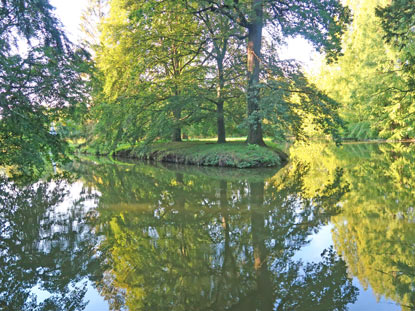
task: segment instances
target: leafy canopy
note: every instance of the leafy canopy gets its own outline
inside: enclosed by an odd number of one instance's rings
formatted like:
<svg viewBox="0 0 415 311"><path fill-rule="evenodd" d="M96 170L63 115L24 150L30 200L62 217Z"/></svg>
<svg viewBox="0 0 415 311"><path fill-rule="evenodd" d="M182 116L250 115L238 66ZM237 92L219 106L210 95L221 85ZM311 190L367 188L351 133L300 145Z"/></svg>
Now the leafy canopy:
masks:
<svg viewBox="0 0 415 311"><path fill-rule="evenodd" d="M46 160L52 158L56 161L64 157L65 146L60 137L49 132L51 124L60 120L70 114L75 106L83 100L86 93L85 80L80 76L84 69L83 61L87 55L82 52L74 52L70 43L63 33L61 25L53 14L53 8L48 1L27 0L8 0L0 2L0 164L13 166L22 174L31 174L41 170Z"/></svg>

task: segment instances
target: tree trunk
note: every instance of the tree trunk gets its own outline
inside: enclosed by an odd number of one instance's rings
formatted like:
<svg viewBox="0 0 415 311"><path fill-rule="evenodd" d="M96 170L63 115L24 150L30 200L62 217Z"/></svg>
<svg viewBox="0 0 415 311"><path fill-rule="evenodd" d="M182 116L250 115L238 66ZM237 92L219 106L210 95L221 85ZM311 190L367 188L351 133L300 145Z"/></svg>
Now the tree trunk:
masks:
<svg viewBox="0 0 415 311"><path fill-rule="evenodd" d="M225 83L224 73L223 66L224 53L222 50L222 54L218 54L216 59L217 61L218 76L217 95L217 125L218 143L225 143L226 141L225 123L224 116L224 106L223 91Z"/></svg>
<svg viewBox="0 0 415 311"><path fill-rule="evenodd" d="M175 142L180 142L182 141L181 134L181 127L179 121L180 123L181 114L181 110L176 110L173 112L175 125L174 124L172 135L172 141Z"/></svg>
<svg viewBox="0 0 415 311"><path fill-rule="evenodd" d="M224 122L224 104L223 100L222 100L217 103L217 127L218 139L218 143L226 143L225 120Z"/></svg>
<svg viewBox="0 0 415 311"><path fill-rule="evenodd" d="M172 141L175 142L180 142L182 141L181 136L181 128L179 127L175 127L173 130L172 137Z"/></svg>
<svg viewBox="0 0 415 311"><path fill-rule="evenodd" d="M248 122L249 126L247 142L250 144L255 144L265 146L263 139L261 122L261 118L259 114L259 99L260 101L259 90L260 62L263 21L263 0L252 0L252 8L255 12L254 17L248 28L247 62L248 72L247 100Z"/></svg>
<svg viewBox="0 0 415 311"><path fill-rule="evenodd" d="M180 127L176 127L173 129L172 140L174 142L180 142L182 141L181 136L181 129Z"/></svg>

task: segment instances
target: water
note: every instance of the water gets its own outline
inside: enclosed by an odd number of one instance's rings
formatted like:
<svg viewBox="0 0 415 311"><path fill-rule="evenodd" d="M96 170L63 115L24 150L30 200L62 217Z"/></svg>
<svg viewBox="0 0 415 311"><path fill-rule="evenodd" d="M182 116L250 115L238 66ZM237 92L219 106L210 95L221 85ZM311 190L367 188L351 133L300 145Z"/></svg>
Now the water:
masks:
<svg viewBox="0 0 415 311"><path fill-rule="evenodd" d="M291 163L282 169L240 170L113 162L107 159L80 159L67 168L74 174L71 180L40 181L25 188L3 181L0 186L0 310L265 310L413 310L415 301L415 226L414 222L415 180L415 145L366 144L346 145L340 148L319 144L291 149Z"/></svg>

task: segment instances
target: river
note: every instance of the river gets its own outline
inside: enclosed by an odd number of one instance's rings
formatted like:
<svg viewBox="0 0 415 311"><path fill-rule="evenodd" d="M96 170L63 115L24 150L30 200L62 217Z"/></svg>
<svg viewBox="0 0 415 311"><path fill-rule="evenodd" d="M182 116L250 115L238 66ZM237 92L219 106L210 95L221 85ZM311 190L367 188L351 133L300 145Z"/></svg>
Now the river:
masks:
<svg viewBox="0 0 415 311"><path fill-rule="evenodd" d="M291 149L290 162L283 168L241 170L116 161L105 158L80 158L66 168L72 177L20 186L2 179L0 187L0 310L81 310L92 311L115 310L244 310L248 311L261 310L415 310L415 146L410 144L348 144L341 147L317 143L307 146L296 146Z"/></svg>

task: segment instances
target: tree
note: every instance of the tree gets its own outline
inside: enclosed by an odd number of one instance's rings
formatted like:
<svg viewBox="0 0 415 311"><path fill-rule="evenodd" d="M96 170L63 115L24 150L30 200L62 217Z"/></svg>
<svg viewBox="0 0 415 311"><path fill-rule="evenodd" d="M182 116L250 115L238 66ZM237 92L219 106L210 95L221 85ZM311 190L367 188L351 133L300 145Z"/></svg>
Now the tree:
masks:
<svg viewBox="0 0 415 311"><path fill-rule="evenodd" d="M382 30L383 28L385 42L391 46L395 47L398 52L398 58L395 65L398 69L399 77L402 81L403 86L395 89L403 99L408 99L412 100L415 90L415 46L414 42L415 36L415 30L414 9L412 1L404 1L392 1L389 5L382 7L378 7L376 10L376 14L381 20Z"/></svg>
<svg viewBox="0 0 415 311"><path fill-rule="evenodd" d="M150 141L171 136L173 141L180 141L183 126L199 132L214 124L209 119L213 115L212 102L215 106L218 142L226 142L225 124L226 106L232 105L242 96L244 87L247 100L247 118L243 125L248 129L248 143L263 145L263 127L267 134L283 136L287 133L304 138L303 124L306 119L315 123L327 134L335 134L339 121L335 102L310 84L301 72L299 66L279 61L275 55L276 49L271 47L263 55L262 42L273 41L266 47L281 44L287 36L301 35L311 40L319 51L324 51L331 61L340 51L340 36L349 18L349 11L336 1L311 1L286 4L275 1L254 1L248 2L207 0L130 2L123 0L112 0L110 4L112 13L100 26L103 33L100 47L97 51L98 76L101 82L97 89L92 117L96 121L95 135L110 149L120 143L127 142L133 145L142 140ZM246 66L240 64L241 46L245 45L248 49ZM263 28L273 34L265 40L262 34ZM247 77L246 83L240 84L242 71ZM239 116L240 104L237 110Z"/></svg>
<svg viewBox="0 0 415 311"><path fill-rule="evenodd" d="M108 14L108 0L88 0L87 6L83 12L81 18L81 29L83 33L85 38L84 38L86 45L92 48L92 50L96 50L100 44L100 40L101 32L99 29L99 25L102 21Z"/></svg>
<svg viewBox="0 0 415 311"><path fill-rule="evenodd" d="M183 126L201 118L203 114L200 108L201 99L197 92L204 78L203 67L193 65L198 62L203 43L199 26L191 15L183 14L180 4L165 2L153 1L147 2L110 1L110 15L102 24L103 37L101 47L97 52L97 65L103 75L103 98L98 98L96 107L97 131L113 133L109 144L124 142L134 143L143 139L150 141L158 137L171 137L172 141L180 141Z"/></svg>
<svg viewBox="0 0 415 311"><path fill-rule="evenodd" d="M206 36L206 45L203 49L207 55L208 59L212 59L215 64L213 66L215 69L214 78L209 89L216 89L214 96L208 96L209 100L213 102L216 106L217 130L218 143L226 143L225 116L224 107L225 101L233 97L240 98L242 93L236 83L240 72L240 40L237 39L239 31L238 26L231 23L226 17L207 11L197 13L197 18L203 23L204 29L204 36ZM234 114L237 109L232 109Z"/></svg>
<svg viewBox="0 0 415 311"><path fill-rule="evenodd" d="M348 125L344 136L355 139L381 138L394 139L404 139L414 137L415 133L413 125L415 121L412 111L415 109L413 103L413 74L411 67L410 54L415 50L408 44L405 48L393 39L391 34L394 30L393 25L381 27L385 22L375 15L376 9L383 13L382 6L386 9L389 1L381 0L367 0L363 1L348 1L354 15L353 25L343 37L344 56L340 57L337 64L323 66L316 83L332 97L337 99L341 106L340 112Z"/></svg>
<svg viewBox="0 0 415 311"><path fill-rule="evenodd" d="M83 61L87 55L81 51L75 53L70 43L63 33L60 23L53 15L53 8L48 1L34 1L9 0L1 2L0 9L0 164L12 166L22 174L32 174L37 171L41 171L46 159L53 157L55 161L63 158L66 146L59 135L53 135L50 131L50 127L53 122L57 122L71 113L76 105L83 101L86 90L85 80L81 76L84 70Z"/></svg>
<svg viewBox="0 0 415 311"><path fill-rule="evenodd" d="M246 44L247 50L247 88L246 92L247 100L248 124L249 129L247 143L263 145L262 121L263 117L260 110L260 97L261 83L260 78L264 62L262 54L263 29L270 29L274 38L280 41L289 36L301 35L310 41L320 51L325 52L329 60L333 60L340 52L341 35L350 19L349 10L342 6L339 1L332 0L324 1L293 1L287 2L271 0L253 0L245 2L233 1L201 0L202 7L198 10L210 10L226 17L246 30L247 40Z"/></svg>
<svg viewBox="0 0 415 311"><path fill-rule="evenodd" d="M406 0L401 1L391 1L389 5L376 7L376 15L381 18L381 23L384 33L385 31L384 38L387 43L398 48L401 53L402 70L407 73L414 75L415 65L415 49L414 44L415 28L414 11L413 2ZM410 86L413 90L415 82L411 80Z"/></svg>

